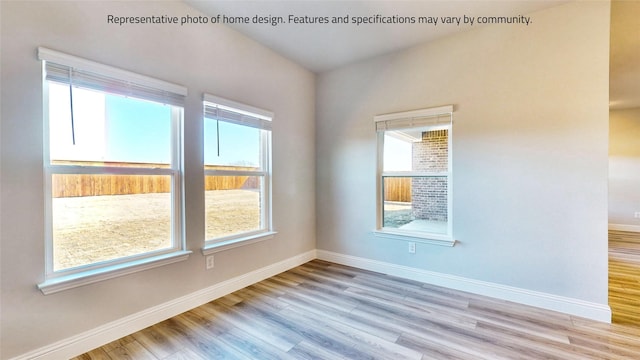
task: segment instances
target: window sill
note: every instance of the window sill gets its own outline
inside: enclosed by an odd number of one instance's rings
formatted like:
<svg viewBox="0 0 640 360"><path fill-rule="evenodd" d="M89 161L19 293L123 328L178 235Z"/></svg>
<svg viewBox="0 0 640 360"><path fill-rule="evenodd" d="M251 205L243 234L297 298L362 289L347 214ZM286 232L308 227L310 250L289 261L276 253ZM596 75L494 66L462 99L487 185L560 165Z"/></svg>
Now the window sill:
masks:
<svg viewBox="0 0 640 360"><path fill-rule="evenodd" d="M186 260L192 251L178 251L142 259L121 264L113 265L91 270L53 278L47 280L36 286L41 290L44 295L47 295L66 290L97 282L106 280L121 276Z"/></svg>
<svg viewBox="0 0 640 360"><path fill-rule="evenodd" d="M402 241L413 242L436 245L443 246L453 247L457 241L450 236L435 234L422 234L398 232L385 230L374 230L373 232L374 236L379 237Z"/></svg>
<svg viewBox="0 0 640 360"><path fill-rule="evenodd" d="M267 240L272 239L277 232L269 231L267 232L262 232L257 234L253 234L248 236L224 240L210 244L206 244L202 249L203 256L209 255L215 253L220 252L234 248L251 244Z"/></svg>

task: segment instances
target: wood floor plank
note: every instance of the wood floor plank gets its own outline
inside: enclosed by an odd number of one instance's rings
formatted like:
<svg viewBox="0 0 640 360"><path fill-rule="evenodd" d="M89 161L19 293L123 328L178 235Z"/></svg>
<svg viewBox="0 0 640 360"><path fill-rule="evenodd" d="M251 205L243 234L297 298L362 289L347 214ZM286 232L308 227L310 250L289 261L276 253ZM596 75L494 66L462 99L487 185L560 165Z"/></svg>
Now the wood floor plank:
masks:
<svg viewBox="0 0 640 360"><path fill-rule="evenodd" d="M556 342L568 344L569 340L566 330L566 326L570 326L570 318L564 319L564 324L556 320L554 321L552 315L536 317L521 314L520 311L516 312L510 312L505 309L498 309L494 306L488 305L481 305L474 300L472 300L469 307L469 313L475 316L479 321L500 326L518 331L526 330L526 333L534 335Z"/></svg>
<svg viewBox="0 0 640 360"><path fill-rule="evenodd" d="M120 348L126 345L131 342L136 341L135 337L131 335L129 335L117 340L111 342L107 344L102 347L106 352L110 352L116 348Z"/></svg>
<svg viewBox="0 0 640 360"><path fill-rule="evenodd" d="M397 343L402 346L421 352L423 356L422 360L433 359L470 360L482 359L482 356L472 354L453 347L450 347L426 337L414 336L410 334L404 334L398 339Z"/></svg>
<svg viewBox="0 0 640 360"><path fill-rule="evenodd" d="M117 347L116 347L107 353L112 359L131 360L154 360L157 358L143 346L136 341L132 341Z"/></svg>
<svg viewBox="0 0 640 360"><path fill-rule="evenodd" d="M349 360L347 357L331 351L330 349L325 348L321 345L311 342L306 341L302 341L293 348L288 352L289 354L297 359L312 360Z"/></svg>
<svg viewBox="0 0 640 360"><path fill-rule="evenodd" d="M248 316L242 312L233 310L219 305L218 303L209 303L199 307L211 316L215 316L220 321L224 321L228 324L245 332L259 338L284 352L288 351L300 341L273 327L256 320L255 318Z"/></svg>
<svg viewBox="0 0 640 360"><path fill-rule="evenodd" d="M185 348L167 357L162 358L162 360L209 360L209 359L202 356L195 352L189 348Z"/></svg>
<svg viewBox="0 0 640 360"><path fill-rule="evenodd" d="M484 322L479 322L476 329L479 332L490 338L497 338L507 342L525 358L538 359L566 359L581 360L581 356L574 356L570 354L563 353L570 347L569 343L555 342L539 336L538 334L531 334L527 332L519 331L509 327L505 327L494 323ZM562 357L558 357L553 353L562 353Z"/></svg>
<svg viewBox="0 0 640 360"><path fill-rule="evenodd" d="M73 360L152 359L156 360L207 359L414 359L470 359L553 359L572 360L595 359L636 359L640 351L640 327L627 323L636 321L638 292L634 290L640 279L630 265L612 262L610 297L615 319L622 319L619 323L607 324L501 300L494 299L322 261L315 260L275 276L77 357ZM635 241L629 234L614 234L617 238L615 250L626 263L635 255L633 246L627 251L623 247Z"/></svg>
<svg viewBox="0 0 640 360"><path fill-rule="evenodd" d="M220 340L233 347L246 356L251 359L278 360L278 359L289 360L296 360L286 352L282 351L272 344L261 339L261 336L255 336L236 328L232 328L220 336Z"/></svg>
<svg viewBox="0 0 640 360"><path fill-rule="evenodd" d="M73 358L70 360L112 360L112 359L103 348L98 348Z"/></svg>
<svg viewBox="0 0 640 360"><path fill-rule="evenodd" d="M379 311L373 308L367 309L363 307L355 311L361 311L368 312L370 316L379 318L386 322L389 326L403 330L403 336L408 335L412 335L419 338L426 338L443 346L452 348L462 352L467 352L479 358L496 359L508 359L515 358L519 355L507 347L501 345L499 340L488 338L475 330L465 327L460 327L438 320L437 317L429 318L422 318L400 312L388 311Z"/></svg>
<svg viewBox="0 0 640 360"><path fill-rule="evenodd" d="M640 233L617 231L609 231L609 304L613 312L612 320L616 323L635 325L640 324Z"/></svg>
<svg viewBox="0 0 640 360"><path fill-rule="evenodd" d="M315 328L313 322L305 323L300 323L291 319L291 316L282 316L281 312L275 313L271 312L270 309L262 307L265 304L254 299L250 299L237 305L244 304L244 307L252 310L260 316L268 318L280 326L287 329L300 336L309 343L313 343L320 345L333 352L341 354L351 359L366 359L371 357L366 354L355 349L351 341L347 341L333 333L324 333Z"/></svg>
<svg viewBox="0 0 640 360"><path fill-rule="evenodd" d="M183 342L184 346L189 348L200 356L210 359L247 359L247 357L242 356L233 349L231 349L217 339L216 333L211 333L188 320L182 314L163 322L164 326L167 326Z"/></svg>
<svg viewBox="0 0 640 360"><path fill-rule="evenodd" d="M182 344L176 337L171 335L163 326L155 325L144 329L134 334L135 339L152 353L154 354L156 358L164 358L174 354L182 350L183 348Z"/></svg>
<svg viewBox="0 0 640 360"><path fill-rule="evenodd" d="M292 307L282 312L288 318L299 323L304 323L318 331L324 334L335 334L335 338L340 339L340 341L348 343L356 349L372 358L380 358L414 360L421 360L422 354L416 351L398 345L393 341L389 341L351 326L325 318L319 318L313 315L308 314L304 309L296 309Z"/></svg>
<svg viewBox="0 0 640 360"><path fill-rule="evenodd" d="M388 341L396 341L400 334L400 332L393 331L383 324L377 323L369 318L357 315L352 313L353 308L346 307L338 308L327 306L324 300L317 300L321 296L317 293L315 297L310 294L303 294L304 290L284 295L283 300L288 301L297 308L301 309L320 318L324 317L329 318L333 321L348 324L356 329L362 330Z"/></svg>
<svg viewBox="0 0 640 360"><path fill-rule="evenodd" d="M232 307L228 307L227 310L242 317L245 317L255 324L261 324L261 326L265 328L265 331L269 331L277 336L288 340L294 346L304 340L304 337L290 328L282 325L274 315L273 313L262 311L255 307L248 304L243 301L237 304Z"/></svg>

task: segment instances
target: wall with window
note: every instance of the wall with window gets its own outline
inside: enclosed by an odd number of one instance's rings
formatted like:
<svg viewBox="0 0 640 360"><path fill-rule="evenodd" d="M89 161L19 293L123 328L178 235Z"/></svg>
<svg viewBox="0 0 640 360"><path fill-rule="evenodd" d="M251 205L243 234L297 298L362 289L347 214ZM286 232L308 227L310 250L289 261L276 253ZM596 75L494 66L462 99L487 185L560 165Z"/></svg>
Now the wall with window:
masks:
<svg viewBox="0 0 640 360"><path fill-rule="evenodd" d="M630 108L628 109L618 109L610 111L609 144L609 220L610 228L618 230L640 231L640 218L635 217L635 213L640 211L640 190L638 186L640 182L640 149L637 142L640 137L640 108Z"/></svg>
<svg viewBox="0 0 640 360"><path fill-rule="evenodd" d="M317 247L332 254L348 255L372 266L387 263L407 274L413 274L407 267L439 279L459 278L470 287L490 283L494 290L504 286L523 290L519 294L540 293L588 302L607 308L607 173L609 6L607 2L574 2L532 14L530 26L485 26L403 51L348 66L319 75L317 87ZM373 118L377 115L439 106L453 104L452 157L453 237L459 242L453 247L416 243L416 254L409 253L407 242L376 236L376 134Z"/></svg>
<svg viewBox="0 0 640 360"><path fill-rule="evenodd" d="M106 22L107 15L145 16L162 14L172 16L199 15L198 11L180 2L3 2L1 6L1 77L1 167L1 329L0 358L7 359L79 334L247 273L315 249L314 74L222 25L113 25ZM185 86L188 90L184 112L184 180L186 249L192 251L188 260L43 296L36 286L44 280L45 260L45 209L43 163L43 124L42 65L37 56L38 45L112 66ZM213 94L275 113L272 126L272 218L275 235L271 239L215 253L215 269L205 271L205 259L201 252L205 239L205 175L203 153L203 93ZM208 188L231 187L235 184L207 184Z"/></svg>

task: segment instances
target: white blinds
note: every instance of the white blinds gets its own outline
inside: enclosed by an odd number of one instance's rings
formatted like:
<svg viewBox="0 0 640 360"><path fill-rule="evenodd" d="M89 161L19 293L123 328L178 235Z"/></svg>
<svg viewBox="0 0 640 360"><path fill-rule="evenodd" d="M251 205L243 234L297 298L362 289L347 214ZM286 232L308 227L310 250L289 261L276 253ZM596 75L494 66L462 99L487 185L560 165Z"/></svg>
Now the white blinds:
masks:
<svg viewBox="0 0 640 360"><path fill-rule="evenodd" d="M206 94L204 96L204 116L208 118L231 123L270 131L273 117L273 113L253 107L235 102Z"/></svg>
<svg viewBox="0 0 640 360"><path fill-rule="evenodd" d="M451 124L452 120L453 105L447 105L447 106L395 113L390 114L378 115L374 117L375 126L377 131L399 130L420 127L425 127Z"/></svg>
<svg viewBox="0 0 640 360"><path fill-rule="evenodd" d="M45 62L46 80L94 90L152 101L177 106L183 106L187 92L186 87L109 66L44 48L38 48L38 58Z"/></svg>

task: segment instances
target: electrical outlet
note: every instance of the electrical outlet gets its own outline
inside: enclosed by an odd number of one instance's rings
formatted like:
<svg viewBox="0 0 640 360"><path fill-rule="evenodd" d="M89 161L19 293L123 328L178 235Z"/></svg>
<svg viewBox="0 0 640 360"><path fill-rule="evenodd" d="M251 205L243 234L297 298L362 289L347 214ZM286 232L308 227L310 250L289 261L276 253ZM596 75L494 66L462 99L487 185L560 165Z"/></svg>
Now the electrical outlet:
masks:
<svg viewBox="0 0 640 360"><path fill-rule="evenodd" d="M634 218L640 218L640 212L638 211L636 212L634 212Z"/></svg>
<svg viewBox="0 0 640 360"><path fill-rule="evenodd" d="M408 243L409 245L409 253L414 254L416 251L416 246L415 242L410 242Z"/></svg>
<svg viewBox="0 0 640 360"><path fill-rule="evenodd" d="M208 270L214 268L214 255L208 255L210 256L206 256L206 269Z"/></svg>

